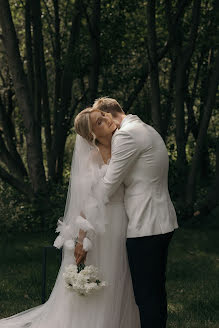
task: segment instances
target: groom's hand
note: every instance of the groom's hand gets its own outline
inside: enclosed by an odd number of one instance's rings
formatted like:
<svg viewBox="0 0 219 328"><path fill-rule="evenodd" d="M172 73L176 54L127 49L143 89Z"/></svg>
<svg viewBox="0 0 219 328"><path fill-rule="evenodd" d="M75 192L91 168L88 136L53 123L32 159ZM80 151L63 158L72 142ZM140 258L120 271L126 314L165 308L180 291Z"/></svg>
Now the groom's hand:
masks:
<svg viewBox="0 0 219 328"><path fill-rule="evenodd" d="M85 262L87 254L87 252L83 249L83 245L80 243L76 243L74 254L76 262L77 266L78 265L83 262Z"/></svg>

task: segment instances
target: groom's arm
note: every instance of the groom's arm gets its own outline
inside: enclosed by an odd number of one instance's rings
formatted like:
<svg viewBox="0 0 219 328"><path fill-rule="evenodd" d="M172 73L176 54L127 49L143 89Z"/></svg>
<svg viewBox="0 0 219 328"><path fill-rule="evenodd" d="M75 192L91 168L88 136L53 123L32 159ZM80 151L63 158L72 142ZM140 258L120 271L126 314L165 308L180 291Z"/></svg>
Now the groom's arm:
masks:
<svg viewBox="0 0 219 328"><path fill-rule="evenodd" d="M114 193L118 188L123 181L132 165L134 165L135 160L139 156L141 149L136 143L134 139L130 134L125 131L119 131L115 138L113 142L112 149L112 156L106 173L104 177L101 181L99 190L100 194L98 195L104 200L105 204L108 200Z"/></svg>

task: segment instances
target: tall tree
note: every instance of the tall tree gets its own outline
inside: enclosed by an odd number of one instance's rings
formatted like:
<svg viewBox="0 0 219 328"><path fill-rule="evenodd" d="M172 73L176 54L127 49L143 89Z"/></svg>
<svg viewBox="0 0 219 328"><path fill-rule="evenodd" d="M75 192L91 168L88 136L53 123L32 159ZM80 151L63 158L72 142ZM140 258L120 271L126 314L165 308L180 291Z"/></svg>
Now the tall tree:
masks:
<svg viewBox="0 0 219 328"><path fill-rule="evenodd" d="M186 200L189 208L193 206L195 195L195 183L197 175L197 171L200 160L202 153L203 147L207 133L207 131L212 112L212 110L214 107L216 96L219 80L219 50L216 55L214 66L212 68L212 73L210 78L207 96L204 108L204 112L202 118L200 126L194 154L192 161L191 168L188 178L187 187Z"/></svg>
<svg viewBox="0 0 219 328"><path fill-rule="evenodd" d="M27 157L28 169L33 189L35 193L46 189L46 182L42 154L42 149L32 110L33 106L30 96L29 88L26 75L25 75L21 58L18 45L18 41L16 33L11 14L11 12L8 0L0 0L0 23L2 28L3 40L4 45L7 55L9 67L12 77L19 108L23 117L25 129L25 134L27 146Z"/></svg>
<svg viewBox="0 0 219 328"><path fill-rule="evenodd" d="M59 107L55 116L54 127L54 134L52 146L53 166L53 178L56 174L57 179L61 179L63 170L63 161L65 144L69 127L69 119L72 120L72 115L71 111L72 107L72 89L74 77L74 69L76 64L72 58L74 57L76 44L78 40L80 31L81 19L81 13L82 9L80 0L75 0L75 11L72 17L71 28L69 40L67 50L65 55L63 72L61 80L60 98L60 102Z"/></svg>
<svg viewBox="0 0 219 328"><path fill-rule="evenodd" d="M90 70L88 80L89 78L89 90L87 95L88 103L92 104L97 96L100 65L100 10L100 0L93 0L92 3L91 11L91 15L88 15L86 7L84 9L86 16L90 34L90 50L91 54L90 65Z"/></svg>
<svg viewBox="0 0 219 328"><path fill-rule="evenodd" d="M155 21L156 5L156 0L151 0L153 1L148 1L147 8L147 31L148 35L147 39L148 45L148 53L150 72L151 95L151 104L152 118L154 125L158 132L162 135L161 109L160 106L160 97L159 74L158 60L157 49L157 42L156 25Z"/></svg>
<svg viewBox="0 0 219 328"><path fill-rule="evenodd" d="M177 164L178 170L180 175L185 175L186 171L185 172L186 162L186 153L185 148L186 144L185 127L185 100L187 89L186 81L191 58L195 49L195 45L200 18L200 10L201 0L194 0L193 2L191 20L191 25L189 37L186 45L183 45L183 30L182 26L178 28L178 35L176 44L175 49L176 63L175 92L176 118L176 133L177 155Z"/></svg>

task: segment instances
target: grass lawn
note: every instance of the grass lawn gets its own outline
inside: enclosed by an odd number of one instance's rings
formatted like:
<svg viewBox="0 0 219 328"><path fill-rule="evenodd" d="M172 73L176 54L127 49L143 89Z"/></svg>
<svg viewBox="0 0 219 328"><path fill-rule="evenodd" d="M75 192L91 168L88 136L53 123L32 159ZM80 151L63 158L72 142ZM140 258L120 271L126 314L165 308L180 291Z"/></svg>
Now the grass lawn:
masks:
<svg viewBox="0 0 219 328"><path fill-rule="evenodd" d="M216 215L208 218L205 223L198 223L192 226L181 228L177 230L173 238L170 248L168 266L167 287L169 307L169 311L168 328L219 328L219 241L218 234L219 222L216 222ZM40 234L19 234L15 237L1 236L0 245L0 318L6 317L37 305L41 303L42 263L42 247L46 245L51 245L55 237L55 234L51 236ZM47 295L49 295L54 284L59 266L60 253L54 249L49 251L48 264L48 274Z"/></svg>

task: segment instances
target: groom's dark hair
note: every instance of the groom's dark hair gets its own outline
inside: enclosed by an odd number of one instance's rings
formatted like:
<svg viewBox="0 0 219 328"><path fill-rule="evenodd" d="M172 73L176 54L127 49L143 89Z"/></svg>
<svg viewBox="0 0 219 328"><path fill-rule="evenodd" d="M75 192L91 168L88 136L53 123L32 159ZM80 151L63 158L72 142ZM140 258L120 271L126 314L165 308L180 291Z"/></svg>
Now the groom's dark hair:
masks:
<svg viewBox="0 0 219 328"><path fill-rule="evenodd" d="M113 115L111 116L116 116L118 112L119 113L124 114L124 112L122 108L118 102L115 99L107 97L102 97L100 98L95 100L94 105L93 103L93 108L98 109L102 111L111 113Z"/></svg>

